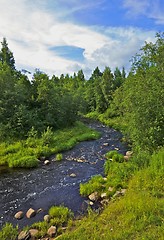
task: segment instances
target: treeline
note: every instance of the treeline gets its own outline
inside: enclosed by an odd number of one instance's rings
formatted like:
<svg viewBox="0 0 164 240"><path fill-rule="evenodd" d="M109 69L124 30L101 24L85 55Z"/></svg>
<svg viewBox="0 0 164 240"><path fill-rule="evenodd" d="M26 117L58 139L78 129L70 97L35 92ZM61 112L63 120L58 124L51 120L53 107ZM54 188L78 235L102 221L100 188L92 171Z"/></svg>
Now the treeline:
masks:
<svg viewBox="0 0 164 240"><path fill-rule="evenodd" d="M28 132L33 128L40 133L46 130L48 127L54 130L64 127L69 126L75 122L81 114L93 113L105 121L113 118L126 125L126 133L131 140L135 148L151 151L163 145L164 141L163 135L164 129L164 34L156 34L156 43L146 43L139 53L132 60L131 69L127 77L124 67L121 71L117 67L113 73L110 68L106 67L102 73L98 67L94 70L89 80L86 80L82 70L79 71L72 76L62 74L59 78L55 75L50 78L47 74L36 69L31 82L25 74L15 69L15 61L12 53L8 47L6 39L3 39L2 46L0 53L0 133L1 140L7 137L26 137Z"/></svg>
<svg viewBox="0 0 164 240"><path fill-rule="evenodd" d="M2 42L2 47L0 53L0 132L1 139L11 138L25 138L32 128L41 133L47 129L48 127L54 130L72 125L78 118L79 114L85 114L92 111L104 112L109 106L112 99L113 92L122 84L125 79L125 70L120 71L117 67L113 74L108 66L102 73L97 66L89 80L86 80L82 70L79 71L72 76L62 74L58 77L54 75L50 78L47 74L40 71L41 70L36 70L31 81L28 78L23 72L16 70L14 57L8 46L6 38L4 38Z"/></svg>

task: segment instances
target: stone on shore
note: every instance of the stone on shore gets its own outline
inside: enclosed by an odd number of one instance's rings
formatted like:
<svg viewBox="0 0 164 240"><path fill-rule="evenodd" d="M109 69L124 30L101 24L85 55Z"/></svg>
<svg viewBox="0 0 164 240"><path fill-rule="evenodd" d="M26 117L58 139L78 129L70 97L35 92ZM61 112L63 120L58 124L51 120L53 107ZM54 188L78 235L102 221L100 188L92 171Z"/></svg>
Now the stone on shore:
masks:
<svg viewBox="0 0 164 240"><path fill-rule="evenodd" d="M18 240L26 240L30 239L31 235L29 231L27 230L25 231L21 231L18 236Z"/></svg>
<svg viewBox="0 0 164 240"><path fill-rule="evenodd" d="M36 237L36 236L39 232L39 230L35 229L30 229L29 231L32 239Z"/></svg>
<svg viewBox="0 0 164 240"><path fill-rule="evenodd" d="M49 216L48 214L44 216L44 221L48 223L50 222L50 214Z"/></svg>
<svg viewBox="0 0 164 240"><path fill-rule="evenodd" d="M94 202L98 200L99 198L98 192L95 192L91 194L87 197L92 201L93 202Z"/></svg>
<svg viewBox="0 0 164 240"><path fill-rule="evenodd" d="M56 226L52 226L48 229L47 234L51 237L55 237L57 230Z"/></svg>
<svg viewBox="0 0 164 240"><path fill-rule="evenodd" d="M49 165L50 163L50 161L49 160L45 160L44 163L44 165Z"/></svg>

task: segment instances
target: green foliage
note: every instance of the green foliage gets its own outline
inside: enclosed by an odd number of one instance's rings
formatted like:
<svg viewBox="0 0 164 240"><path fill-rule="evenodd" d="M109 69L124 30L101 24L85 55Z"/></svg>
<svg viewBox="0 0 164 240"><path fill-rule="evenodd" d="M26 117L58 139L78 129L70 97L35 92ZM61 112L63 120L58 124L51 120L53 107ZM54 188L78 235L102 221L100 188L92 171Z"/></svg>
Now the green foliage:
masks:
<svg viewBox="0 0 164 240"><path fill-rule="evenodd" d="M22 167L25 168L30 168L37 167L38 165L38 159L34 156L25 156L21 157L18 153L18 155L14 155L9 158L8 161L8 166L12 168Z"/></svg>
<svg viewBox="0 0 164 240"><path fill-rule="evenodd" d="M29 131L27 139L12 143L0 143L0 165L7 165L10 167L24 167L29 168L38 166L38 158L42 156L46 156L47 157L51 155L51 154L55 154L60 153L57 155L57 159L60 160L62 159L62 155L60 152L71 148L81 141L87 140L96 139L100 137L100 133L94 130L87 127L83 124L78 122L73 126L75 127L67 128L62 130L54 131L54 132L48 127L39 138L37 131L33 128Z"/></svg>
<svg viewBox="0 0 164 240"><path fill-rule="evenodd" d="M56 159L57 161L61 161L63 159L63 155L60 153L56 154L55 160Z"/></svg>
<svg viewBox="0 0 164 240"><path fill-rule="evenodd" d="M80 194L84 196L87 196L92 193L98 191L98 192L103 191L103 190L105 187L105 181L101 175L95 175L97 176L93 176L87 183L80 184Z"/></svg>
<svg viewBox="0 0 164 240"><path fill-rule="evenodd" d="M163 187L163 174L164 148L161 148L160 150L149 157L149 165L139 170L132 176L127 184L127 191L124 197L111 202L99 215L95 213L83 218L81 221L75 221L74 223L67 232L58 238L62 240L71 239L85 240L90 239L101 239L107 240L138 239L157 239L162 240L164 235L163 220L164 213L163 208L163 202L164 204L163 195L164 191ZM109 162L114 165L110 172L115 172L116 176L119 170L124 164L122 175L125 169L124 168L126 163L121 163ZM135 161L135 156L133 160Z"/></svg>
<svg viewBox="0 0 164 240"><path fill-rule="evenodd" d="M39 221L41 222L36 222L32 224L31 228L33 228L39 230L39 233L37 235L38 239L40 236L40 238L46 235L47 232L49 227L50 227L48 223L44 221Z"/></svg>
<svg viewBox="0 0 164 240"><path fill-rule="evenodd" d="M112 150L112 151L106 153L105 157L110 160L121 163L122 162L124 161L124 157L123 154L118 153L116 150Z"/></svg>
<svg viewBox="0 0 164 240"><path fill-rule="evenodd" d="M18 227L12 227L14 226L10 223L6 223L2 228L0 232L0 239L3 240L10 240L8 239L12 240L16 240L17 239L18 231Z"/></svg>
<svg viewBox="0 0 164 240"><path fill-rule="evenodd" d="M132 71L124 82L121 88L118 89L117 93L114 97L114 102L117 106L118 111L122 117L126 120L128 124L126 129L129 135L133 142L133 146L139 150L149 151L151 153L160 146L164 145L163 131L164 133L164 80L163 82L164 77L163 73L164 59L163 55L164 45L164 37L161 33L161 35L157 35L157 41L154 43L146 43L139 54L133 58Z"/></svg>
<svg viewBox="0 0 164 240"><path fill-rule="evenodd" d="M2 46L0 53L0 60L3 64L7 64L10 68L14 70L15 68L15 61L13 55L13 54L8 47L8 44L6 38L3 38L3 41L1 42Z"/></svg>
<svg viewBox="0 0 164 240"><path fill-rule="evenodd" d="M69 218L73 217L73 213L66 207L62 206L52 206L49 210L49 214L52 219L51 220L51 224L55 225L57 226L67 222Z"/></svg>

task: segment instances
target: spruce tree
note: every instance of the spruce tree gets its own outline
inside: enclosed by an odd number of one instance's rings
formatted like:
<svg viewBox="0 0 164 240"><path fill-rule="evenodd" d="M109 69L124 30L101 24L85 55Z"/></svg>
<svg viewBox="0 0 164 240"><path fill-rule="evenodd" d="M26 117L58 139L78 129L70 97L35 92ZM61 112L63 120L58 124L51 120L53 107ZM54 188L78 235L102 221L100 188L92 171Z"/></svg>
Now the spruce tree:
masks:
<svg viewBox="0 0 164 240"><path fill-rule="evenodd" d="M8 44L6 38L3 38L3 39L2 43L1 41L2 47L0 51L0 60L2 63L3 65L4 63L7 64L11 69L15 70L15 62L13 54L10 50L8 46Z"/></svg>

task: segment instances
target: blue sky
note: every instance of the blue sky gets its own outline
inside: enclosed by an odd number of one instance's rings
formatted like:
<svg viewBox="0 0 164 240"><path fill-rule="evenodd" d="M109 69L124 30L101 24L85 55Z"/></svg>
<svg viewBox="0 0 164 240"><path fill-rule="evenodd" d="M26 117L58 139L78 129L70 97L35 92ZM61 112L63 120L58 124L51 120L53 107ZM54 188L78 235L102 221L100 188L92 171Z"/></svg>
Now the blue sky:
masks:
<svg viewBox="0 0 164 240"><path fill-rule="evenodd" d="M129 68L129 61L139 50L143 46L145 42L155 41L155 34L160 31L164 31L164 0L68 0L0 0L0 5L2 10L0 16L0 39L6 36L10 49L13 51L18 69L26 69L33 72L37 67L51 76L52 74L59 75L63 73L73 74L82 68L86 76L89 76L94 69L98 66L102 70L108 65L113 71L116 67L123 68L121 67Z"/></svg>

